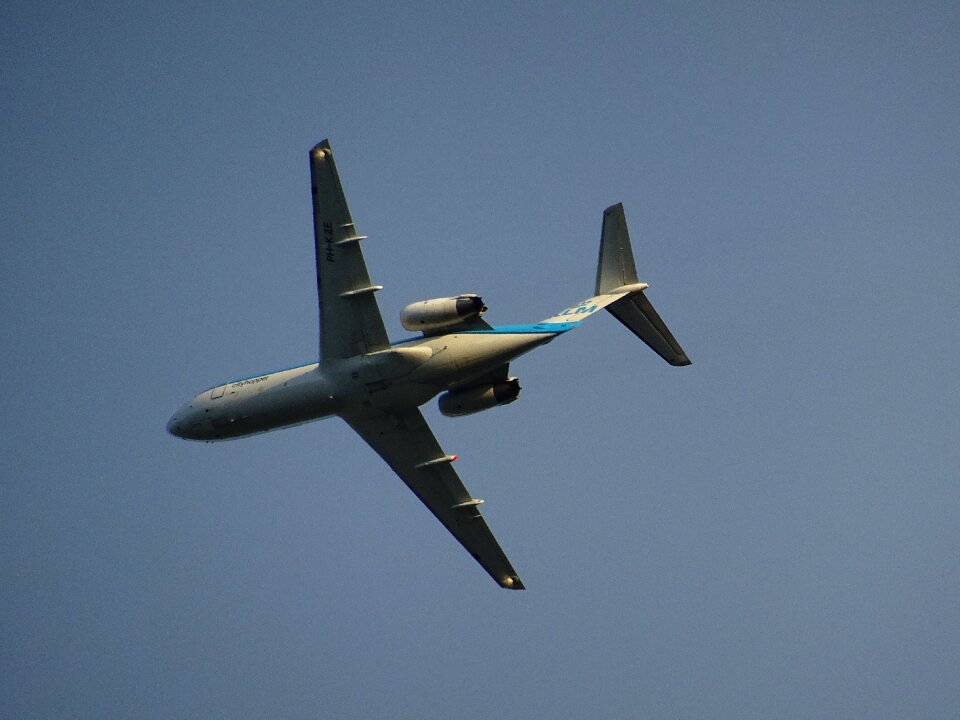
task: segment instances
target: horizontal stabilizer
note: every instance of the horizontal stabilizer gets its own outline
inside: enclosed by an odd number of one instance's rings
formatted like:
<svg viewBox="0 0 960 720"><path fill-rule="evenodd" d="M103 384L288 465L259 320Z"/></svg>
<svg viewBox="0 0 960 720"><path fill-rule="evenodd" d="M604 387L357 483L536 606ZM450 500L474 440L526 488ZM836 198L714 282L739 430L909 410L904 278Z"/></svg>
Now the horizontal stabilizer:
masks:
<svg viewBox="0 0 960 720"><path fill-rule="evenodd" d="M642 291L628 294L605 308L654 351L670 364L674 366L686 366L692 363Z"/></svg>

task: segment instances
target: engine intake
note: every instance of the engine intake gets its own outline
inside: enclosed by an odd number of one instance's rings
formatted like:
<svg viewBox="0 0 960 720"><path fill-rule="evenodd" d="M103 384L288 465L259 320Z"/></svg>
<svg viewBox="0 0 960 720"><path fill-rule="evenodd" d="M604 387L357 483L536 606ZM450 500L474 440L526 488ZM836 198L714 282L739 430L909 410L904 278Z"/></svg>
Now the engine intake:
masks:
<svg viewBox="0 0 960 720"><path fill-rule="evenodd" d="M439 408L442 414L448 417L455 417L468 415L500 405L504 405L512 402L518 398L521 390L518 378L509 378L505 381L491 385L484 385L461 390L444 392L438 399Z"/></svg>
<svg viewBox="0 0 960 720"><path fill-rule="evenodd" d="M462 294L454 297L440 298L420 301L407 305L401 313L401 322L404 328L411 331L431 332L458 325L480 317L487 309L480 297L475 294Z"/></svg>

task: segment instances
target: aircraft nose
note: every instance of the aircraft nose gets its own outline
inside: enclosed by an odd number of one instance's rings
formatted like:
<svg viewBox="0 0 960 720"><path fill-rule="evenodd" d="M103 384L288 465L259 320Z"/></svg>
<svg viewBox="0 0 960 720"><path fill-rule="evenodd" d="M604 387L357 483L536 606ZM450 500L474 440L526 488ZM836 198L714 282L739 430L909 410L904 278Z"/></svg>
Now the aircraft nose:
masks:
<svg viewBox="0 0 960 720"><path fill-rule="evenodd" d="M166 429L171 435L188 440L208 440L208 428L204 422L204 412L202 408L196 408L193 402L182 405L167 422Z"/></svg>
<svg viewBox="0 0 960 720"><path fill-rule="evenodd" d="M176 413L171 417L166 426L167 432L178 437L183 437L183 427L179 412Z"/></svg>

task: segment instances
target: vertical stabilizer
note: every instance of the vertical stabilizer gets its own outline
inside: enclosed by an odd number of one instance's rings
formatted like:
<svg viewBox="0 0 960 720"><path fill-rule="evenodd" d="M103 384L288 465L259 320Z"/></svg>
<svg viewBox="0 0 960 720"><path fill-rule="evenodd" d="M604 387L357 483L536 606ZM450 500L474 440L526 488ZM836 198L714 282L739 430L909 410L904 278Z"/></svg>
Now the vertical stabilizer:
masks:
<svg viewBox="0 0 960 720"><path fill-rule="evenodd" d="M601 240L595 291L595 295L601 295L619 287L638 283L638 279L624 213L622 202L607 208L603 214Z"/></svg>

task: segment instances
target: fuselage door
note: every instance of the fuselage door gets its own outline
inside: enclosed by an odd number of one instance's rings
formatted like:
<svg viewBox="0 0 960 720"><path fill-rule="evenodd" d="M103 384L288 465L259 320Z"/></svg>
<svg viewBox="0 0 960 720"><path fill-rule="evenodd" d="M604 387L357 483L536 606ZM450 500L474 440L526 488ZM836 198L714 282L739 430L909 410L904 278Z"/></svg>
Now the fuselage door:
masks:
<svg viewBox="0 0 960 720"><path fill-rule="evenodd" d="M212 389L210 397L212 399L217 399L223 396L227 385L223 385Z"/></svg>

